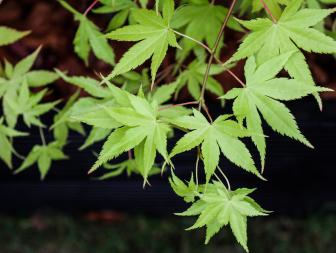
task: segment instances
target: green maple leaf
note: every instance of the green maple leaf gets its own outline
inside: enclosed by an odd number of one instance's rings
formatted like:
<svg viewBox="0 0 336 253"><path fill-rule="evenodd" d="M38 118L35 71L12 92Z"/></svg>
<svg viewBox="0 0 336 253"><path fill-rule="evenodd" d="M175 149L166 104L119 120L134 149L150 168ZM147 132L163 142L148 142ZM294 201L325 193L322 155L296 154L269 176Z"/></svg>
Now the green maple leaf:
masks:
<svg viewBox="0 0 336 253"><path fill-rule="evenodd" d="M336 52L336 41L311 27L323 20L327 16L334 12L336 9L303 9L299 10L302 4L302 0L291 1L284 10L277 23L273 23L269 18L260 18L248 21L240 21L241 24L252 31L244 40L237 51L232 57L230 61L236 61L256 54L256 60L259 65L270 59L281 54L294 50L295 52L287 62L285 68L288 72L290 76L299 80L303 80L308 83L314 84L314 82L304 56L300 49L310 52L323 53L331 54ZM320 99L316 93L315 96L322 107Z"/></svg>
<svg viewBox="0 0 336 253"><path fill-rule="evenodd" d="M301 133L293 116L287 107L277 100L285 100L283 101L298 99L311 94L324 91L330 91L330 89L310 85L296 79L280 78L275 78L276 74L283 68L292 56L293 52L289 52L273 58L258 67L253 56L248 59L245 65L246 86L243 88L234 88L222 97L228 99L234 99L233 112L240 121L246 118L246 124L247 128L252 134L252 139L259 151L263 168L264 164L266 149L265 138L262 127L260 115L261 114L269 126L275 131L281 134L297 140L310 147L313 147L308 140Z"/></svg>
<svg viewBox="0 0 336 253"><path fill-rule="evenodd" d="M103 164L129 150L134 149L135 160L138 166L138 170L142 175L146 181L149 174L154 164L157 152L161 154L164 159L169 162L167 151L167 135L171 130L168 124L161 119L157 102L155 100L150 104L145 98L134 95L114 86L109 82L105 80L112 92L114 99L110 104L94 106L88 104L87 108L95 108L92 114L83 113L78 113L76 117L81 121L96 127L105 128L110 130L115 129L109 136L102 149L96 162L92 167L91 172L95 170ZM101 114L102 120L99 119Z"/></svg>
<svg viewBox="0 0 336 253"><path fill-rule="evenodd" d="M178 85L176 91L176 96L180 90L186 85L192 97L196 100L200 99L201 91L201 87L203 83L204 76L206 69L206 64L202 62L196 60L191 63L188 66L179 76L177 80ZM209 76L207 82L206 89L218 96L221 96L223 93L223 89L220 83L215 79L211 76L219 74L224 71L224 68L219 65L212 65L210 69Z"/></svg>
<svg viewBox="0 0 336 253"><path fill-rule="evenodd" d="M209 241L223 226L230 225L232 231L237 240L248 253L247 240L247 217L264 216L269 213L263 209L251 198L247 195L254 191L254 189L238 189L234 191L229 191L221 182L214 181L213 183L208 185L207 190L198 195L200 199L193 203L190 208L184 212L176 214L182 216L193 216L200 215L193 226L187 229L188 230L194 229L206 226L206 240L206 245Z"/></svg>
<svg viewBox="0 0 336 253"><path fill-rule="evenodd" d="M198 111L194 110L194 116L185 116L175 119L171 119L170 122L185 129L191 129L192 131L186 134L177 142L170 155L171 158L177 154L190 150L201 144L201 151L204 162L204 166L207 182L208 182L218 166L220 154L220 150L227 159L242 168L262 178L254 164L253 160L250 153L242 141L237 138L249 136L248 132L236 122L228 119L230 115L223 115L216 119L213 123L209 123L205 117Z"/></svg>
<svg viewBox="0 0 336 253"><path fill-rule="evenodd" d="M178 9L173 17L171 25L175 29L179 29L185 27L185 34L199 41L205 41L210 48L214 46L216 39L221 27L223 21L229 9L219 5L210 4L207 0L202 0L195 4L191 4L185 5ZM194 41L184 38L182 40L183 49L183 53L186 54L197 45ZM237 31L243 31L237 21L231 18L230 18L228 22L228 27ZM224 45L222 38L217 51L218 53Z"/></svg>
<svg viewBox="0 0 336 253"><path fill-rule="evenodd" d="M23 171L30 167L35 163L37 163L38 168L40 172L41 178L41 180L43 180L47 174L51 166L52 161L55 160L62 160L67 158L67 157L62 151L59 147L58 143L57 142L53 142L47 145L35 145L30 152L19 168L14 173L18 173Z"/></svg>
<svg viewBox="0 0 336 253"><path fill-rule="evenodd" d="M4 46L15 42L26 36L31 32L29 31L18 31L14 29L4 26L0 26L0 46Z"/></svg>
<svg viewBox="0 0 336 253"><path fill-rule="evenodd" d="M28 135L26 133L20 132L16 130L6 126L3 123L5 118L1 117L0 120L0 144L1 148L0 157L7 165L10 168L12 168L12 153L14 149L12 145L12 141L11 138L16 137Z"/></svg>
<svg viewBox="0 0 336 253"><path fill-rule="evenodd" d="M73 42L74 44L74 49L77 55L84 61L87 66L88 64L88 60L91 49L97 58L103 61L112 65L115 65L115 56L113 50L108 43L106 39L99 30L99 28L85 16L77 11L64 1L60 0L59 2L63 5L62 6L72 13L74 15L74 19L79 22L79 26Z"/></svg>
<svg viewBox="0 0 336 253"><path fill-rule="evenodd" d="M24 121L26 125L30 127L32 125L43 127L44 126L38 118L40 116L51 110L54 106L60 102L58 101L51 102L40 104L40 103L47 91L46 89L34 94L29 91L28 84L24 80L18 92L18 96L16 101L10 101L8 102L13 109L14 115L22 115Z"/></svg>
<svg viewBox="0 0 336 253"><path fill-rule="evenodd" d="M193 175L192 175L190 180L187 185L172 172L172 176L169 178L169 182L171 187L177 195L183 198L185 202L189 203L190 202L194 202L195 199L198 195L198 191L202 188L194 182Z"/></svg>
<svg viewBox="0 0 336 253"><path fill-rule="evenodd" d="M158 15L153 11L145 9L140 9L134 10L132 16L138 24L126 26L111 32L106 35L110 39L121 41L140 41L129 49L123 56L108 77L109 79L129 71L137 67L143 63L152 56L151 67L152 84L154 82L158 69L162 62L168 50L168 46L179 47L176 41L175 35L173 31L170 27L170 21L174 12L174 0L168 0L164 2L162 16L159 13Z"/></svg>
<svg viewBox="0 0 336 253"><path fill-rule="evenodd" d="M3 78L0 78L0 98L2 98L3 112L5 116L6 121L9 126L13 128L16 124L18 115L20 112L20 108L18 108L18 101L19 91L24 85L25 90L25 94L28 94L27 88L41 87L49 84L53 82L58 79L58 75L53 72L44 70L30 71L35 61L40 50L40 47L36 51L21 60L14 66L7 61L5 61L5 65Z"/></svg>

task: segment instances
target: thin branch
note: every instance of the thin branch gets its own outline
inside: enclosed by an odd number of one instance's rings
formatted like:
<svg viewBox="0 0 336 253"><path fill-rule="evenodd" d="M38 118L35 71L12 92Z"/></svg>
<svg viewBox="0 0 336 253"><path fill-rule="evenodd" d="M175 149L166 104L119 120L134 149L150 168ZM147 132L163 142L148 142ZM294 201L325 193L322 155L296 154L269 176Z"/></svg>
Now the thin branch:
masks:
<svg viewBox="0 0 336 253"><path fill-rule="evenodd" d="M277 22L276 18L275 18L270 9L264 0L260 0L260 1L262 4L264 8L267 13L271 18L273 23L276 24Z"/></svg>
<svg viewBox="0 0 336 253"><path fill-rule="evenodd" d="M228 68L223 64L221 65L225 68L225 72L226 70L238 83L242 85L242 87L245 87L245 83L235 74ZM216 60L218 59L216 58L215 58Z"/></svg>
<svg viewBox="0 0 336 253"><path fill-rule="evenodd" d="M17 152L13 147L12 152L16 157L17 157L22 160L25 160L27 158Z"/></svg>
<svg viewBox="0 0 336 253"><path fill-rule="evenodd" d="M195 171L196 185L198 191L199 182L198 177L198 172L200 157L200 151L198 146L197 153L197 158L195 166Z"/></svg>
<svg viewBox="0 0 336 253"><path fill-rule="evenodd" d="M212 50L206 45L200 41L197 40L185 34L179 32L175 30L173 30L173 32L192 41L198 44L208 51L211 55L212 54Z"/></svg>
<svg viewBox="0 0 336 253"><path fill-rule="evenodd" d="M213 120L210 113L209 112L208 108L206 104L203 104L203 109L205 112L207 116L211 123L213 123Z"/></svg>
<svg viewBox="0 0 336 253"><path fill-rule="evenodd" d="M93 2L92 3L85 11L83 15L86 16L94 7L99 1L100 0L96 0Z"/></svg>
<svg viewBox="0 0 336 253"><path fill-rule="evenodd" d="M132 154L132 150L129 150L128 153L128 160L132 160L133 158Z"/></svg>
<svg viewBox="0 0 336 253"><path fill-rule="evenodd" d="M46 143L44 135L42 128L43 127L39 127L39 131L41 139L43 146L46 146Z"/></svg>
<svg viewBox="0 0 336 253"><path fill-rule="evenodd" d="M225 72L226 71L235 79L244 87L245 87L245 85L243 81L228 68L227 68L223 62L214 55L214 59L225 68ZM189 36L174 30L175 33L192 41L193 41L201 46L211 54L212 54L212 50L206 45L200 41L197 40Z"/></svg>
<svg viewBox="0 0 336 253"><path fill-rule="evenodd" d="M206 70L203 81L200 99L199 100L199 111L203 105L204 103L205 105L204 98L205 90L207 82L209 76L210 68L214 58L215 58L215 53L219 45L221 38L223 34L228 21L230 16L232 13L237 0L233 0L227 13L224 20L215 42L214 46L210 55L210 56Z"/></svg>
<svg viewBox="0 0 336 253"><path fill-rule="evenodd" d="M227 184L229 192L230 190L231 192L231 186L229 181L227 177L224 172L223 172L219 166L218 164L217 169L219 170L221 174L224 178Z"/></svg>
<svg viewBox="0 0 336 253"><path fill-rule="evenodd" d="M180 106L190 105L194 104L198 104L198 101L191 101L193 102L188 102L177 104L175 104L164 106L158 109L161 111L161 110L165 110L173 107Z"/></svg>

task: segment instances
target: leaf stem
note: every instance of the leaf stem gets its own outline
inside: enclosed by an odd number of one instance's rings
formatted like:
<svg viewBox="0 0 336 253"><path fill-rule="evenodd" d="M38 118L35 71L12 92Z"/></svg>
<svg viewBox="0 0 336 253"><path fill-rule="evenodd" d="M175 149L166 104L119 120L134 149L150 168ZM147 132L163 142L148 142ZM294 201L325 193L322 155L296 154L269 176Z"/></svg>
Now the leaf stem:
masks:
<svg viewBox="0 0 336 253"><path fill-rule="evenodd" d="M191 101L193 102L188 102L177 104L175 104L164 106L158 109L161 111L161 110L165 110L173 107L180 106L190 105L194 104L198 104L198 101Z"/></svg>
<svg viewBox="0 0 336 253"><path fill-rule="evenodd" d="M86 9L83 15L86 16L94 7L99 1L100 0L94 0L90 6Z"/></svg>
<svg viewBox="0 0 336 253"><path fill-rule="evenodd" d="M212 54L212 50L206 45L200 41L197 40L189 36L174 30L175 33L192 41L193 41L201 46L211 54ZM214 59L225 68L225 72L226 71L235 79L244 87L245 87L245 85L243 81L239 79L239 77L233 73L230 69L226 67L224 63L214 55Z"/></svg>
<svg viewBox="0 0 336 253"><path fill-rule="evenodd" d="M222 24L220 31L217 36L213 49L211 51L210 57L207 66L206 71L204 77L201 91L201 95L199 101L199 111L201 108L205 103L204 98L205 90L212 62L215 57L215 53L219 45L220 41L221 38L223 34L228 21L230 16L232 13L237 0L233 0Z"/></svg>
<svg viewBox="0 0 336 253"><path fill-rule="evenodd" d="M45 137L43 132L42 127L39 127L39 132L43 147L44 146L46 146L46 144Z"/></svg>
<svg viewBox="0 0 336 253"><path fill-rule="evenodd" d="M228 190L231 191L231 186L229 181L227 177L218 164L217 168L220 172L221 174L224 178L227 184Z"/></svg>
<svg viewBox="0 0 336 253"><path fill-rule="evenodd" d="M179 32L175 30L173 30L173 32L192 41L198 44L208 51L211 55L212 54L212 50L206 45L200 41L197 40L185 34Z"/></svg>
<svg viewBox="0 0 336 253"><path fill-rule="evenodd" d="M198 172L200 157L200 150L198 145L197 153L197 157L195 167L195 176L197 191L198 191L199 182L198 177Z"/></svg>
<svg viewBox="0 0 336 253"><path fill-rule="evenodd" d="M132 160L133 158L132 154L132 150L128 150L128 160Z"/></svg>
<svg viewBox="0 0 336 253"><path fill-rule="evenodd" d="M264 0L260 0L260 1L262 4L266 12L271 18L273 23L276 24L277 22L276 18L275 18L270 9Z"/></svg>
<svg viewBox="0 0 336 253"><path fill-rule="evenodd" d="M210 113L209 112L208 108L206 104L203 104L203 109L205 112L211 123L213 123L213 120Z"/></svg>
<svg viewBox="0 0 336 253"><path fill-rule="evenodd" d="M222 65L231 76L244 87L245 87L245 85L243 81L235 74L228 68L224 66L226 65L223 64Z"/></svg>
<svg viewBox="0 0 336 253"><path fill-rule="evenodd" d="M19 154L13 147L12 152L16 157L17 157L22 160L25 160L26 159L23 155Z"/></svg>

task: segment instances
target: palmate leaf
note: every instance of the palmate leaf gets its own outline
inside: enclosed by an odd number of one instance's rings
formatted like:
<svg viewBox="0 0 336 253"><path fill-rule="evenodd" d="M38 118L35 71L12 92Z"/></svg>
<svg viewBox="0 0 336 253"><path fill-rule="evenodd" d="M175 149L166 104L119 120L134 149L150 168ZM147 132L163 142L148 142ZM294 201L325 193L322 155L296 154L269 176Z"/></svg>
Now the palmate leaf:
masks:
<svg viewBox="0 0 336 253"><path fill-rule="evenodd" d="M198 185L194 182L193 175L192 175L190 180L187 184L180 179L172 172L172 174L170 178L169 177L169 182L171 187L177 195L183 198L185 202L190 203L190 202L194 202L196 197L198 196L198 192L201 188L203 186Z"/></svg>
<svg viewBox="0 0 336 253"><path fill-rule="evenodd" d="M330 89L310 85L296 79L280 78L275 78L276 74L284 67L289 59L291 59L293 52L289 52L273 58L269 60L257 67L255 57L250 57L247 61L245 65L246 86L243 88L234 88L224 95L223 98L230 99L234 99L233 111L240 122L245 118L247 128L252 135L252 139L259 151L262 163L262 167L264 167L266 148L265 139L261 124L260 113L273 130L281 134L297 140L310 147L313 147L310 143L301 133L293 116L287 107L276 100L290 100L299 99L310 94L326 91L330 91Z"/></svg>
<svg viewBox="0 0 336 253"><path fill-rule="evenodd" d="M191 205L191 207L184 212L176 214L182 216L195 216L199 215L198 219L192 227L187 230L199 228L205 226L206 228L206 240L206 245L209 241L223 226L230 225L232 231L237 240L248 253L247 240L247 217L263 216L268 215L268 212L263 209L252 199L248 195L254 191L253 189L238 189L234 191L229 191L221 182L214 181L208 185L205 191L199 194L199 199Z"/></svg>
<svg viewBox="0 0 336 253"><path fill-rule="evenodd" d="M167 151L167 135L171 128L163 121L159 119L160 115L158 111L158 106L156 100L150 103L144 98L133 95L113 85L109 82L105 80L111 90L113 96L113 100L107 104L92 104L88 100L73 117L80 121L101 129L114 130L109 136L104 144L97 161L92 167L91 172L126 151L134 149L135 161L138 167L138 171L142 174L146 182L148 176L154 164L157 151L169 163Z"/></svg>
<svg viewBox="0 0 336 253"><path fill-rule="evenodd" d="M107 34L106 37L110 39L122 41L140 41L129 49L123 56L115 67L111 74L107 78L109 79L129 71L137 67L143 63L152 56L151 67L152 84L154 82L158 69L162 62L165 56L169 46L175 47L179 47L176 41L176 38L174 33L170 27L170 21L172 14L174 11L174 0L168 0L164 2L162 16L158 15L153 11L145 9L137 9L133 11L132 16L138 24L123 27Z"/></svg>
<svg viewBox="0 0 336 253"><path fill-rule="evenodd" d="M199 41L205 41L210 48L213 47L223 21L227 13L228 9L222 6L209 3L210 2L206 0L202 0L197 2L197 4L191 4L185 5L178 9L172 19L171 25L173 29L180 29L185 27L185 34ZM186 54L198 44L184 37L181 42L183 50L183 54L187 55ZM242 29L236 20L230 18L228 22L228 27L237 31L242 31ZM224 44L222 38L218 50L219 52Z"/></svg>
<svg viewBox="0 0 336 253"><path fill-rule="evenodd" d="M331 54L336 52L336 41L311 27L315 25L321 21L336 10L336 9L300 9L303 0L291 1L284 10L278 21L274 24L269 18L260 18L248 21L239 21L243 26L252 31L244 40L237 51L229 61L236 61L256 54L256 60L258 65L279 55L294 50L295 52L285 65L285 68L291 77L314 85L314 82L304 56L299 48L309 52L324 53ZM321 101L317 94L315 95L321 107Z"/></svg>
<svg viewBox="0 0 336 253"><path fill-rule="evenodd" d="M14 29L4 26L0 26L0 46L4 46L15 42L26 36L31 32L29 31L18 31Z"/></svg>
<svg viewBox="0 0 336 253"><path fill-rule="evenodd" d="M256 175L261 178L263 178L258 171L255 165L250 153L242 141L239 140L239 137L244 137L249 136L248 132L236 122L228 119L229 115L225 115L218 118L211 124L206 119L200 112L194 110L194 116L186 116L175 119L171 119L170 122L175 125L187 129L191 129L192 131L186 134L177 142L170 155L172 157L178 154L192 149L201 144L201 151L204 162L204 168L207 182L208 182L218 166L220 154L220 150L226 158L243 169Z"/></svg>
<svg viewBox="0 0 336 253"><path fill-rule="evenodd" d="M32 125L43 127L44 126L39 119L39 117L49 111L57 105L60 101L49 102L40 104L40 103L47 91L48 90L43 90L37 93L33 94L30 91L27 82L24 80L18 92L18 96L16 101L7 101L13 109L14 115L22 115L24 121L26 125L30 127Z"/></svg>
<svg viewBox="0 0 336 253"><path fill-rule="evenodd" d="M15 171L15 173L19 173L23 171L32 166L32 165L36 163L40 173L41 180L43 180L47 174L51 166L52 161L67 159L67 157L60 148L57 142L53 142L47 145L35 145L30 152L19 168Z"/></svg>
<svg viewBox="0 0 336 253"><path fill-rule="evenodd" d="M44 70L30 71L39 53L41 48L39 48L31 54L21 60L14 66L5 60L4 74L3 78L0 83L0 98L3 98L2 102L3 108L3 112L7 123L10 127L14 128L17 122L17 118L22 111L19 107L19 101L18 101L20 89L26 91L22 95L25 93L27 95L30 88L37 87L41 87L49 84L53 82L58 79L58 75L55 73L50 71ZM22 100L21 104L24 104ZM43 98L41 96L40 100Z"/></svg>
<svg viewBox="0 0 336 253"><path fill-rule="evenodd" d="M111 65L115 65L115 56L112 48L99 30L99 28L85 16L77 11L64 1L60 0L59 2L63 5L62 6L72 13L74 15L74 19L79 22L79 26L76 34L74 40L74 49L77 55L84 61L87 66L88 64L88 60L91 49L97 58Z"/></svg>

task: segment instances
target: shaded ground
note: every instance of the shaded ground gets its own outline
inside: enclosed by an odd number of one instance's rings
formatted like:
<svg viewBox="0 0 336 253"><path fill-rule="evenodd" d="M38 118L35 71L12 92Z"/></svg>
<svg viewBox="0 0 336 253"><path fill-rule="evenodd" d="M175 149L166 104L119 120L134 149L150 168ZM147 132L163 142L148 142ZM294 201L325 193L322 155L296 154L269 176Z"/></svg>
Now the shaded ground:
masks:
<svg viewBox="0 0 336 253"><path fill-rule="evenodd" d="M234 241L230 231L224 230L212 240L208 246L203 246L204 231L197 231L187 232L182 229L192 224L193 219L183 219L172 217L152 218L141 216L125 216L114 212L94 213L83 215L70 216L64 214L47 212L29 216L0 216L0 253L7 253L110 253L122 253L126 252L135 253L205 253L210 252L235 253L244 252ZM321 213L298 219L291 219L287 217L278 217L274 215L264 218L252 220L249 224L249 241L250 253L329 253L336 252L336 215Z"/></svg>

